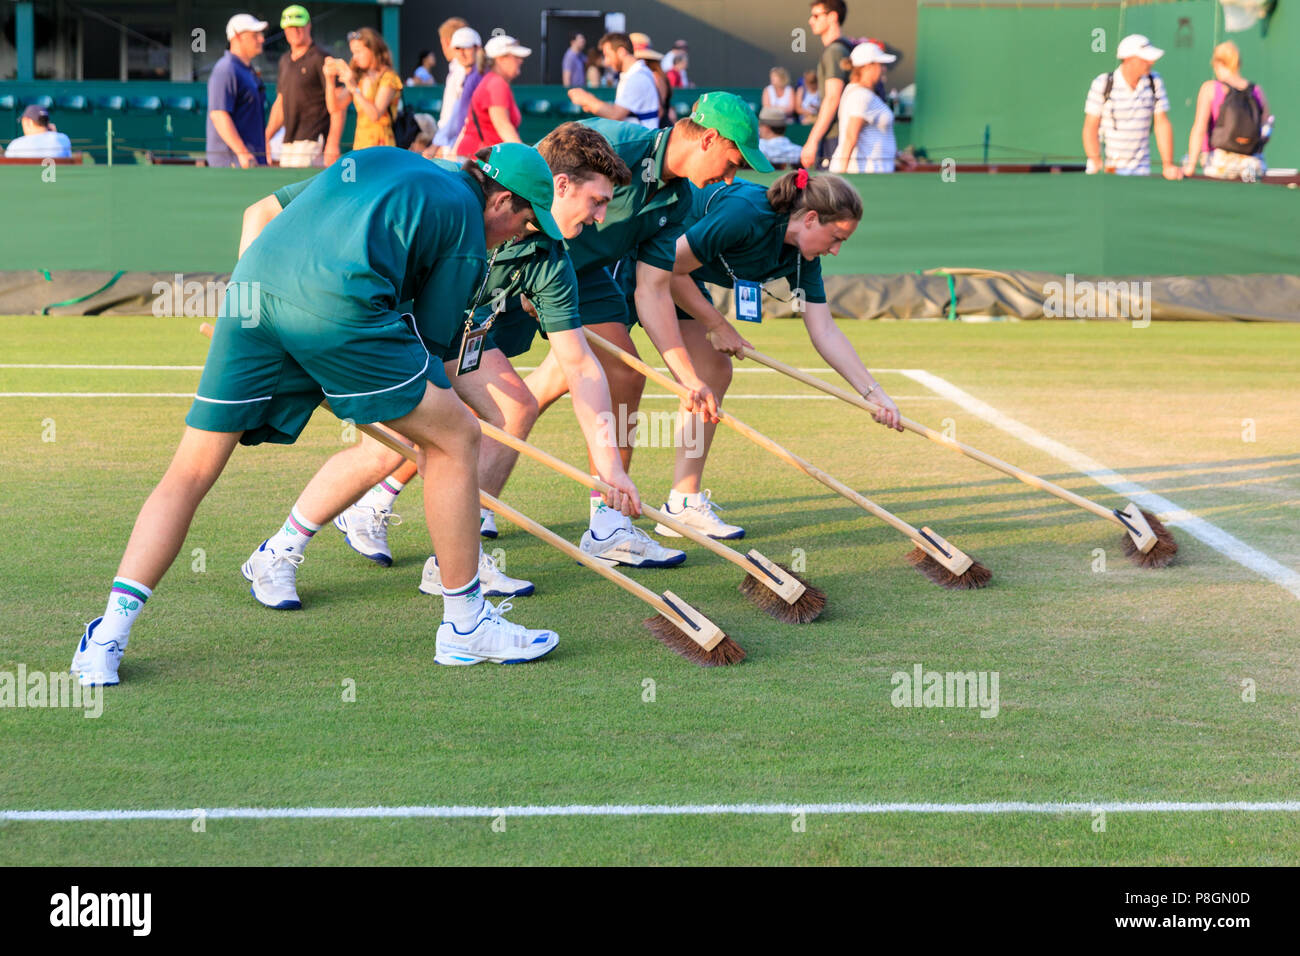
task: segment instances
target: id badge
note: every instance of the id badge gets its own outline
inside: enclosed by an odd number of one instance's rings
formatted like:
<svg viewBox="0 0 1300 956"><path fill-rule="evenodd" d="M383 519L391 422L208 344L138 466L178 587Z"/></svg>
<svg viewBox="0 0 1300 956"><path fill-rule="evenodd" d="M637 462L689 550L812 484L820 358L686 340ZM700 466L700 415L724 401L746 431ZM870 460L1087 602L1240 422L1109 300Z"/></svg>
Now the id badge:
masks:
<svg viewBox="0 0 1300 956"><path fill-rule="evenodd" d="M744 321L755 322L761 322L761 287L758 282L736 279L734 288L737 318Z"/></svg>
<svg viewBox="0 0 1300 956"><path fill-rule="evenodd" d="M483 341L489 329L485 326L469 331L464 334L457 364L457 375L468 374L477 370L481 362L483 347Z"/></svg>

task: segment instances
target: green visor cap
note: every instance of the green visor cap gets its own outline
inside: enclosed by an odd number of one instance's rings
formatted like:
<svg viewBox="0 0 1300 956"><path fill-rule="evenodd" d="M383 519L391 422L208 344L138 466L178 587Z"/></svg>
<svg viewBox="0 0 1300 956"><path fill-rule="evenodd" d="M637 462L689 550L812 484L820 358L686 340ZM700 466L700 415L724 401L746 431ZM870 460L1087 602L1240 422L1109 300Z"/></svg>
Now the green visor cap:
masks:
<svg viewBox="0 0 1300 956"><path fill-rule="evenodd" d="M487 161L475 160L476 165L486 175L511 192L529 202L535 214L540 228L547 236L558 240L564 238L550 211L554 190L552 173L545 160L535 148L519 143L502 143L492 147Z"/></svg>
<svg viewBox="0 0 1300 956"><path fill-rule="evenodd" d="M771 172L774 168L759 148L758 125L757 117L749 106L735 94L724 92L712 92L700 96L694 104L690 117L698 125L715 130L722 136L735 144L749 167L758 172Z"/></svg>
<svg viewBox="0 0 1300 956"><path fill-rule="evenodd" d="M300 27L309 25L311 21L308 11L302 5L292 5L287 7L283 10L279 24L281 28L292 27Z"/></svg>

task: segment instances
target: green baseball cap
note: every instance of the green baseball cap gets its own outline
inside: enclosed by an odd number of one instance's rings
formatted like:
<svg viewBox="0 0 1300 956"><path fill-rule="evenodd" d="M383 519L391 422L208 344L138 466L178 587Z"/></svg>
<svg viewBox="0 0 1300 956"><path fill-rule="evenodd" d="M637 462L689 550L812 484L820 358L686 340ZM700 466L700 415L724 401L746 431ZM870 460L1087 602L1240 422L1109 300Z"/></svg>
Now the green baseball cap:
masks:
<svg viewBox="0 0 1300 956"><path fill-rule="evenodd" d="M701 95L693 105L690 117L698 125L715 130L722 136L735 144L749 167L757 172L771 172L774 168L759 149L758 122L752 109L736 94L725 92L712 92Z"/></svg>
<svg viewBox="0 0 1300 956"><path fill-rule="evenodd" d="M311 21L309 13L303 6L297 4L286 7L282 12L280 23L280 28L293 27L300 27L309 25Z"/></svg>
<svg viewBox="0 0 1300 956"><path fill-rule="evenodd" d="M554 190L553 174L541 154L534 148L521 143L502 143L492 147L487 161L475 160L476 166L486 175L511 192L529 202L542 231L553 239L563 239L562 234L550 211Z"/></svg>

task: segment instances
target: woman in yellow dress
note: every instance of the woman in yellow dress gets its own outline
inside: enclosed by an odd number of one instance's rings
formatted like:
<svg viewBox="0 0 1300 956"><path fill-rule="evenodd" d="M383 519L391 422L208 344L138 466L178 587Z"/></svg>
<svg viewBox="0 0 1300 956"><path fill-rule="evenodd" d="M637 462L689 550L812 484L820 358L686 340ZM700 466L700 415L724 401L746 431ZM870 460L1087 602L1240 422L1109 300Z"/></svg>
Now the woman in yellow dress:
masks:
<svg viewBox="0 0 1300 956"><path fill-rule="evenodd" d="M327 58L325 69L327 80L343 83L342 88L334 88L333 94L342 108L350 99L356 110L357 120L353 149L383 145L396 146L393 124L394 117L399 110L402 82L393 67L390 50L378 32L367 26L347 35L353 59L350 64L336 58Z"/></svg>

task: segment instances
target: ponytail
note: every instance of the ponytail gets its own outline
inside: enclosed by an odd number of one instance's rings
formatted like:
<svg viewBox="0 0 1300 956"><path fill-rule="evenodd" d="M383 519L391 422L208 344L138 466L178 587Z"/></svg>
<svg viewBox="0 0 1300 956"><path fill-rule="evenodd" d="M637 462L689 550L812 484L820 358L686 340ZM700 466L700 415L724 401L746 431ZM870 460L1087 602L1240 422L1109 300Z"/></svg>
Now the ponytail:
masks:
<svg viewBox="0 0 1300 956"><path fill-rule="evenodd" d="M810 176L807 170L801 169L782 174L767 190L768 204L778 213L792 215L811 210L817 213L819 222L823 223L847 220L860 221L863 215L863 207L860 195L844 178L831 174Z"/></svg>

